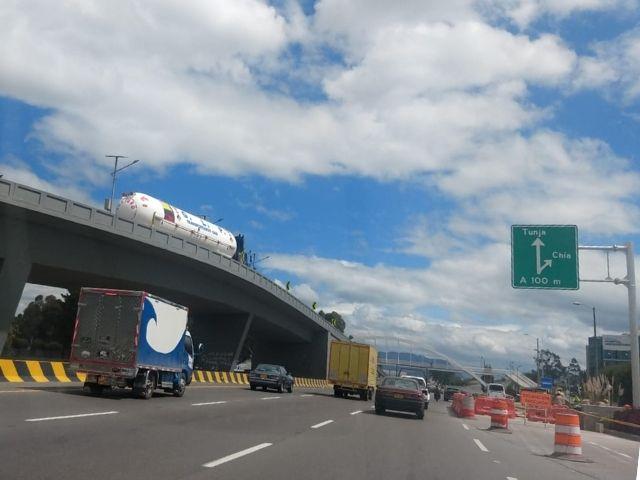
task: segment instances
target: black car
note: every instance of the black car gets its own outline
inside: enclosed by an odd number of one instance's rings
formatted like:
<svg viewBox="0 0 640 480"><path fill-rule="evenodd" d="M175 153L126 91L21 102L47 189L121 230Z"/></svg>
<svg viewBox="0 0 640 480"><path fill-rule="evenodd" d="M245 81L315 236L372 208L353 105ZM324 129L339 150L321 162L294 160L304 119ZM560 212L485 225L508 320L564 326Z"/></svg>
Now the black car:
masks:
<svg viewBox="0 0 640 480"><path fill-rule="evenodd" d="M280 393L286 391L291 394L293 390L294 378L286 370L283 366L268 364L259 364L255 369L250 372L249 377L249 381L251 390L255 390L260 386L264 391L268 388L275 389Z"/></svg>
<svg viewBox="0 0 640 480"><path fill-rule="evenodd" d="M455 393L460 393L461 389L457 387L448 387L444 390L444 394L443 397L444 401L448 401L452 399L452 398Z"/></svg>
<svg viewBox="0 0 640 480"><path fill-rule="evenodd" d="M425 398L421 387L416 380L404 377L386 377L378 387L376 391L375 404L375 412L379 415L383 414L387 409L392 410L414 412L419 420L424 418L424 410Z"/></svg>

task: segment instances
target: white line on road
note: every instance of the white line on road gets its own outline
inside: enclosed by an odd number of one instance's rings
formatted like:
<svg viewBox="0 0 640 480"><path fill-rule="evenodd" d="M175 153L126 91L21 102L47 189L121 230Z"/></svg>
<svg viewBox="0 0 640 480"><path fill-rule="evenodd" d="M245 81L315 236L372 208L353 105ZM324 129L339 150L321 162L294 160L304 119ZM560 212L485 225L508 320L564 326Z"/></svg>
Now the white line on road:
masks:
<svg viewBox="0 0 640 480"><path fill-rule="evenodd" d="M212 402L194 403L193 402L192 406L200 406L209 405L224 404L228 402L224 401L214 401Z"/></svg>
<svg viewBox="0 0 640 480"><path fill-rule="evenodd" d="M261 397L261 400L265 400L278 399L282 397L278 396L270 396L268 397Z"/></svg>
<svg viewBox="0 0 640 480"><path fill-rule="evenodd" d="M592 445L597 446L605 450L606 451L620 455L627 458L632 459L632 457L624 453L616 451L603 445L601 445L595 442L588 442Z"/></svg>
<svg viewBox="0 0 640 480"><path fill-rule="evenodd" d="M508 480L518 480L516 477L512 477L508 476L505 478Z"/></svg>
<svg viewBox="0 0 640 480"><path fill-rule="evenodd" d="M272 443L263 443L235 453L207 463L203 465L203 467L212 468L224 463L228 462L252 453L272 445Z"/></svg>
<svg viewBox="0 0 640 480"><path fill-rule="evenodd" d="M299 396L304 397L311 397L314 395L310 394L302 394Z"/></svg>
<svg viewBox="0 0 640 480"><path fill-rule="evenodd" d="M334 422L334 420L328 420L323 422L322 422L312 426L309 428L315 429L320 428L324 426Z"/></svg>
<svg viewBox="0 0 640 480"><path fill-rule="evenodd" d="M482 443L479 439L473 439L473 440L481 451L485 452L489 452L489 451Z"/></svg>
<svg viewBox="0 0 640 480"><path fill-rule="evenodd" d="M469 430L469 426L463 423L462 425L465 430Z"/></svg>
<svg viewBox="0 0 640 480"><path fill-rule="evenodd" d="M38 393L41 391L33 390L2 390L4 391L0 391L0 394L9 393Z"/></svg>
<svg viewBox="0 0 640 480"><path fill-rule="evenodd" d="M363 410L356 410L358 411L351 412L350 415L355 415L363 412L361 411Z"/></svg>
<svg viewBox="0 0 640 480"><path fill-rule="evenodd" d="M119 413L116 411L109 411L105 412L100 412L84 414L70 415L65 416L47 417L41 418L25 419L25 421L30 422L47 421L51 420L68 419L85 417L96 416L116 414Z"/></svg>

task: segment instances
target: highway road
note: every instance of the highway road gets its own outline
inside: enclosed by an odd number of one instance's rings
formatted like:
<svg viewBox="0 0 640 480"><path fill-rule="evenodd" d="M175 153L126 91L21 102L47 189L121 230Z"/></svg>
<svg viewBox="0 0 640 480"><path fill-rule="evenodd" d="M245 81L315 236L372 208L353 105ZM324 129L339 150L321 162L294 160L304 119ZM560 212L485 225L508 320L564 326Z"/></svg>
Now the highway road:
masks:
<svg viewBox="0 0 640 480"><path fill-rule="evenodd" d="M489 418L461 419L453 417L446 402L433 403L422 422L407 414L374 415L371 402L333 398L330 390L296 389L292 395L251 390L242 386L192 385L182 399L159 393L149 401L131 398L125 390L102 398L85 396L79 386L40 386L36 384L0 384L0 478L33 480L44 479L217 479L294 478L317 479L533 479L635 479L638 460L638 442L590 432L583 432L584 457L593 463L581 463L549 458L553 448L553 428L538 424L524 425L521 419L511 421L512 434L487 431Z"/></svg>

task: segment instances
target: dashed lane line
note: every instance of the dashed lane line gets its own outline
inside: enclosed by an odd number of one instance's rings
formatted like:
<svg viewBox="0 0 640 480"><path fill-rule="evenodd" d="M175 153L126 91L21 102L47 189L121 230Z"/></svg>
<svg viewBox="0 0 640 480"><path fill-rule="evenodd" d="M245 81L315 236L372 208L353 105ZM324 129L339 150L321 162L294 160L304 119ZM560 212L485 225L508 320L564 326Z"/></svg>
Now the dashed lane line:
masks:
<svg viewBox="0 0 640 480"><path fill-rule="evenodd" d="M506 480L519 480L515 477L512 477L508 476L507 475Z"/></svg>
<svg viewBox="0 0 640 480"><path fill-rule="evenodd" d="M489 451L483 444L479 439L473 439L473 440L480 450L484 452L489 452Z"/></svg>
<svg viewBox="0 0 640 480"><path fill-rule="evenodd" d="M614 453L629 459L632 459L632 457L624 453L620 452L617 451L603 445L601 445L595 442L588 442L592 445L597 446L609 452Z"/></svg>
<svg viewBox="0 0 640 480"><path fill-rule="evenodd" d="M216 460L203 464L203 467L208 468L212 468L217 466L242 457L258 451L262 449L266 448L272 445L272 443L264 443L248 448L244 450L234 453Z"/></svg>
<svg viewBox="0 0 640 480"><path fill-rule="evenodd" d="M211 405L224 404L228 402L226 401L215 401L211 402L207 402L197 403L193 403L192 406L200 406Z"/></svg>
<svg viewBox="0 0 640 480"><path fill-rule="evenodd" d="M106 412L101 412L82 414L71 415L50 417L36 418L29 419L25 419L26 422L35 422L55 420L70 419L80 418L85 417L97 416L110 415L120 413L116 411L108 411Z"/></svg>
<svg viewBox="0 0 640 480"><path fill-rule="evenodd" d="M311 397L314 395L310 394L301 394L300 397Z"/></svg>
<svg viewBox="0 0 640 480"><path fill-rule="evenodd" d="M269 400L282 398L279 396L270 396L268 397L261 397L261 400Z"/></svg>
<svg viewBox="0 0 640 480"><path fill-rule="evenodd" d="M462 425L465 430L470 430L469 426L463 423Z"/></svg>
<svg viewBox="0 0 640 480"><path fill-rule="evenodd" d="M356 410L358 411L351 412L350 415L356 415L362 413L362 410Z"/></svg>
<svg viewBox="0 0 640 480"><path fill-rule="evenodd" d="M317 429L334 422L334 420L328 420L314 425L309 428L316 429Z"/></svg>

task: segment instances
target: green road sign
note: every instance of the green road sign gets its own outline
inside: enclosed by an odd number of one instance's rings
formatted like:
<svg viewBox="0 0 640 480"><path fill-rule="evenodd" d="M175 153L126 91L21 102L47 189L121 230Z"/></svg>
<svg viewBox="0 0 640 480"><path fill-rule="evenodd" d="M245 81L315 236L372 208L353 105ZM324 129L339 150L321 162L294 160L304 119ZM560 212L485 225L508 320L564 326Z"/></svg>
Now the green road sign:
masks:
<svg viewBox="0 0 640 480"><path fill-rule="evenodd" d="M570 289L575 290L579 288L578 264L578 244L577 225L512 225L511 230L512 262L512 288L541 289Z"/></svg>

